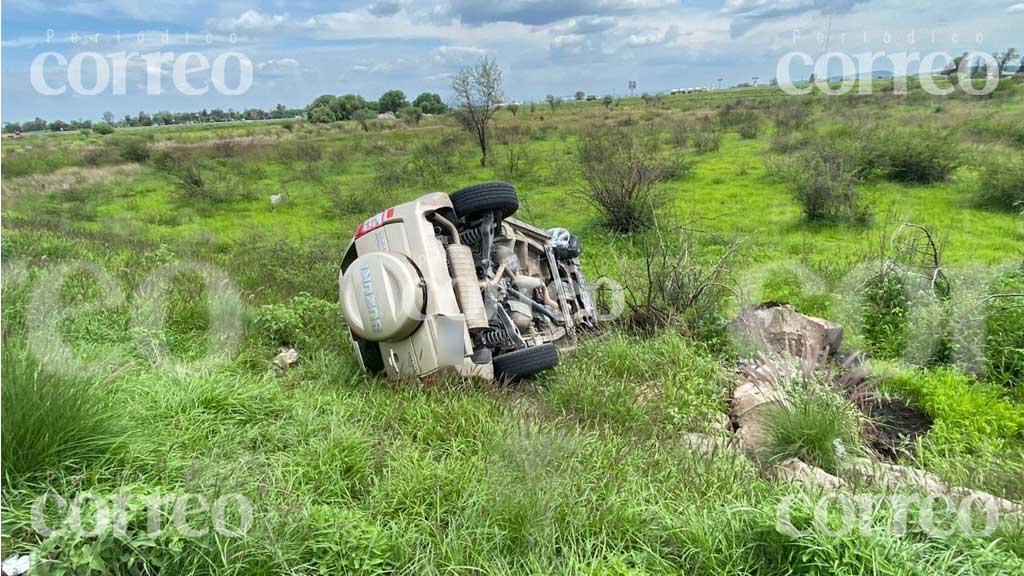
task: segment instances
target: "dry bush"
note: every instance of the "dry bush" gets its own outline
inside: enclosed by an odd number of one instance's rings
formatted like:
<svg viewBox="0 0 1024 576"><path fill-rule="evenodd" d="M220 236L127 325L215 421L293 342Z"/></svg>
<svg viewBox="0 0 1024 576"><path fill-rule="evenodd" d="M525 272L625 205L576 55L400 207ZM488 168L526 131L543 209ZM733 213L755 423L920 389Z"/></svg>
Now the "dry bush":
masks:
<svg viewBox="0 0 1024 576"><path fill-rule="evenodd" d="M509 180L528 177L534 172L535 162L529 148L529 142L533 133L528 127L516 125L503 128L497 132L495 140L498 144L498 154L500 161L498 166L503 178Z"/></svg>
<svg viewBox="0 0 1024 576"><path fill-rule="evenodd" d="M601 126L591 126L583 131L577 142L577 169L583 182L576 190L576 194L592 203L601 212L606 226L615 232L626 233L643 230L654 223L655 209L665 201L657 186L674 168L673 164L679 163L661 154L658 136L646 130L630 130Z"/></svg>
<svg viewBox="0 0 1024 576"><path fill-rule="evenodd" d="M626 319L626 325L632 330L649 335L670 327L679 328L690 334L712 338L723 335L725 300L735 292L731 287L731 269L741 245L741 241L732 241L684 227L663 230L657 229L639 238L640 257L639 262L640 270L631 270L625 277L630 279L625 286L626 302L630 312Z"/></svg>
<svg viewBox="0 0 1024 576"><path fill-rule="evenodd" d="M718 151L720 147L722 138L722 130L718 123L709 118L706 118L699 123L696 130L692 136L694 150L700 154Z"/></svg>
<svg viewBox="0 0 1024 576"><path fill-rule="evenodd" d="M795 198L801 205L806 216L813 220L865 220L869 215L868 207L861 201L857 186L862 174L856 159L852 158L842 148L816 143L778 166L779 174L788 184Z"/></svg>

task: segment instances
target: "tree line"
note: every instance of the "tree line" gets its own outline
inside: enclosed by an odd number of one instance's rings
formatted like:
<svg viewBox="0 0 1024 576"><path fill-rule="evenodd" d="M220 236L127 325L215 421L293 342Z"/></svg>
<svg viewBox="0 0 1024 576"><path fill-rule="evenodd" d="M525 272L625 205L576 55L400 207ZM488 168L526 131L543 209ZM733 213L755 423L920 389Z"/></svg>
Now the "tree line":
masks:
<svg viewBox="0 0 1024 576"><path fill-rule="evenodd" d="M423 114L441 114L447 111L447 106L437 93L422 92L411 104L402 90L390 90L383 93L377 101L368 101L358 94L347 94L339 96L325 94L318 97L305 108L306 119L312 122L323 123L346 120L356 120L365 126L366 118L382 113L389 113L410 119L417 123Z"/></svg>
<svg viewBox="0 0 1024 576"><path fill-rule="evenodd" d="M25 122L4 123L3 129L4 133L25 132L52 131L56 132L73 130L92 129L101 133L116 127L130 127L185 124L255 120L283 119L300 117L305 113L304 109L288 108L281 103L271 110L252 108L241 110L214 108L210 110L204 109L200 111L180 112L160 111L153 113L141 111L136 115L125 115L118 120L110 111L102 113L102 122L81 119L68 121L58 120L48 121L39 117Z"/></svg>

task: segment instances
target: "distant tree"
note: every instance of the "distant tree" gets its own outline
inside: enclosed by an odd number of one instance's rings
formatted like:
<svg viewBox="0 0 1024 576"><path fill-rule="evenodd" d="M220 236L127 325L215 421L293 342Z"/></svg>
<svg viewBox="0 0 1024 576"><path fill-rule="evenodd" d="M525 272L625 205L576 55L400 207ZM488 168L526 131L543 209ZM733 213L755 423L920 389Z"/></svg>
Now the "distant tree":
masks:
<svg viewBox="0 0 1024 576"><path fill-rule="evenodd" d="M274 109L274 110L271 114L271 118L278 119L287 117L287 111L286 107L282 104L277 104Z"/></svg>
<svg viewBox="0 0 1024 576"><path fill-rule="evenodd" d="M536 103L531 101L530 106L530 113L532 114L536 112Z"/></svg>
<svg viewBox="0 0 1024 576"><path fill-rule="evenodd" d="M606 109L610 109L614 101L613 97L610 95L606 95L601 100L602 104Z"/></svg>
<svg viewBox="0 0 1024 576"><path fill-rule="evenodd" d="M330 123L336 121L336 117L330 107L323 105L322 105L311 108L307 113L307 118L310 122L317 123Z"/></svg>
<svg viewBox="0 0 1024 576"><path fill-rule="evenodd" d="M410 105L406 105L400 110L398 114L403 120L412 125L418 125L422 118L423 114L422 110L418 106Z"/></svg>
<svg viewBox="0 0 1024 576"><path fill-rule="evenodd" d="M379 113L386 113L388 112L397 114L397 112L409 104L403 91L399 90L389 90L380 97L378 109Z"/></svg>
<svg viewBox="0 0 1024 576"><path fill-rule="evenodd" d="M12 133L22 131L22 128L20 124L16 122L12 123L5 123L3 127L3 133Z"/></svg>
<svg viewBox="0 0 1024 576"><path fill-rule="evenodd" d="M519 109L519 105L514 103L513 103L506 105L506 109L508 109L513 116L513 117L517 117L517 114Z"/></svg>
<svg viewBox="0 0 1024 576"><path fill-rule="evenodd" d="M351 119L357 122L362 127L365 132L369 132L369 121L376 118L376 113L367 108L362 108L355 111L351 114Z"/></svg>
<svg viewBox="0 0 1024 576"><path fill-rule="evenodd" d="M95 124L92 128L95 133L102 135L107 135L113 133L114 129L112 125L104 122Z"/></svg>
<svg viewBox="0 0 1024 576"><path fill-rule="evenodd" d="M585 93L582 91L578 91L574 93L575 100L580 101L582 101L585 97Z"/></svg>
<svg viewBox="0 0 1024 576"><path fill-rule="evenodd" d="M69 127L69 125L63 121L57 120L49 123L48 127L50 131L63 131Z"/></svg>
<svg viewBox="0 0 1024 576"><path fill-rule="evenodd" d="M481 152L480 164L485 167L488 153L489 125L502 99L502 73L495 60L484 57L477 65L464 67L453 80L451 87L458 105L456 116L461 125L476 138Z"/></svg>
<svg viewBox="0 0 1024 576"><path fill-rule="evenodd" d="M145 111L140 111L137 116L137 122L139 126L150 126L153 124L152 119Z"/></svg>
<svg viewBox="0 0 1024 576"><path fill-rule="evenodd" d="M109 111L105 111L102 115L103 121L108 124L112 124L114 121L114 115L113 113Z"/></svg>
<svg viewBox="0 0 1024 576"><path fill-rule="evenodd" d="M554 95L549 94L545 98L545 100L553 112L558 107L561 103L561 99Z"/></svg>
<svg viewBox="0 0 1024 576"><path fill-rule="evenodd" d="M423 92L415 99L412 104L420 108L424 114L443 114L448 108L437 93Z"/></svg>
<svg viewBox="0 0 1024 576"><path fill-rule="evenodd" d="M1019 54L1015 48L1010 48L1003 52L995 52L993 55L996 61L997 65L996 73L997 77L1001 76L1007 65L1017 58Z"/></svg>

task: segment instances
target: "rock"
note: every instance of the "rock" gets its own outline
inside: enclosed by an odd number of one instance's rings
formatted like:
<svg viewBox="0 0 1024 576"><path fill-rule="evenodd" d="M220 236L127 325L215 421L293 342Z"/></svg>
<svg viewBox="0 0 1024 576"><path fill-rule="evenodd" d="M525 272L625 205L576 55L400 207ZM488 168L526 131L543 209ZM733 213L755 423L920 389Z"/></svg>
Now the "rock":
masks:
<svg viewBox="0 0 1024 576"><path fill-rule="evenodd" d="M864 460L849 467L846 471L846 475L850 478L858 480L870 485L882 486L888 489L894 489L909 485L922 489L928 494L934 496L951 493L951 488L935 475L925 471L912 467Z"/></svg>
<svg viewBox="0 0 1024 576"><path fill-rule="evenodd" d="M826 320L805 315L796 311L789 305L778 305L767 303L746 310L731 322L730 327L734 335L759 351L774 355L790 355L803 358L819 359L835 353L842 343L843 331L842 326Z"/></svg>
<svg viewBox="0 0 1024 576"><path fill-rule="evenodd" d="M20 556L16 555L12 555L3 561L1 567L3 576L18 576L27 573L31 566L29 554Z"/></svg>
<svg viewBox="0 0 1024 576"><path fill-rule="evenodd" d="M810 487L819 487L833 489L843 488L848 485L845 481L817 467L808 464L796 458L790 458L778 464L773 470L777 478L787 482L800 483Z"/></svg>
<svg viewBox="0 0 1024 576"><path fill-rule="evenodd" d="M279 353L274 359L273 362L276 368L282 372L298 362L299 358L298 352L293 348L282 348Z"/></svg>
<svg viewBox="0 0 1024 576"><path fill-rule="evenodd" d="M749 456L756 459L762 452L767 440L765 418L772 409L787 409L790 405L783 390L776 385L756 382L746 382L735 388L729 416L736 431L736 440L740 449Z"/></svg>
<svg viewBox="0 0 1024 576"><path fill-rule="evenodd" d="M271 206L275 206L281 204L285 198L285 194L276 194L269 197Z"/></svg>
<svg viewBox="0 0 1024 576"><path fill-rule="evenodd" d="M986 492L959 487L950 489L950 493L957 496L962 500L969 498L983 505L986 509L991 508L997 510L1002 514L1017 513L1024 513L1024 505L1018 504L1009 500L995 496Z"/></svg>

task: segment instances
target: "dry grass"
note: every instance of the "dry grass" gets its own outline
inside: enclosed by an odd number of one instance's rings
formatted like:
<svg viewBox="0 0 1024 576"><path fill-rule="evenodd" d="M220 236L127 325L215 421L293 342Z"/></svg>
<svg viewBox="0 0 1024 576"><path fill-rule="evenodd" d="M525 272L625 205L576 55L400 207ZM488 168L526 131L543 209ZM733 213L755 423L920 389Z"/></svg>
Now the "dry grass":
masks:
<svg viewBox="0 0 1024 576"><path fill-rule="evenodd" d="M2 195L5 200L27 193L43 193L73 190L84 186L96 184L104 184L116 179L131 177L141 171L142 167L136 163L125 163L121 164L92 167L72 167L64 168L48 173L38 173L5 181L2 188Z"/></svg>

